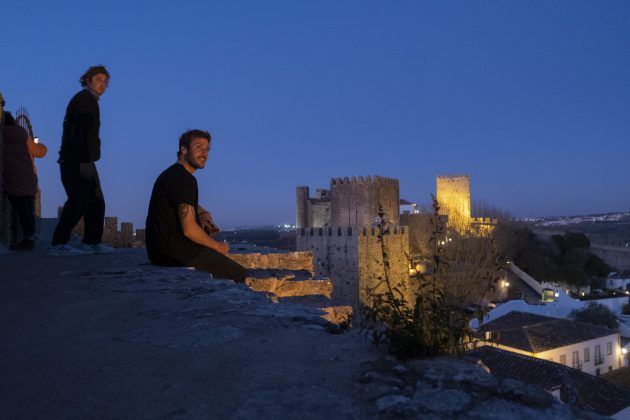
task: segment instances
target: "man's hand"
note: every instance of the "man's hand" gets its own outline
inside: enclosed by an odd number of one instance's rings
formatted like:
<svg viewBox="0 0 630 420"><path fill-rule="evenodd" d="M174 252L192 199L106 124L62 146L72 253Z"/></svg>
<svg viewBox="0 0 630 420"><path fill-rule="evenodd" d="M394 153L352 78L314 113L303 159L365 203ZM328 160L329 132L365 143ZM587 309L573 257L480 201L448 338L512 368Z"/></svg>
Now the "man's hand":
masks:
<svg viewBox="0 0 630 420"><path fill-rule="evenodd" d="M229 245L227 242L223 241L224 242L219 242L219 249L216 249L220 252L225 255L227 255L229 251Z"/></svg>
<svg viewBox="0 0 630 420"><path fill-rule="evenodd" d="M81 178L88 180L88 179L92 178L95 172L95 166L93 162L89 162L87 163L80 163L79 173L80 173Z"/></svg>

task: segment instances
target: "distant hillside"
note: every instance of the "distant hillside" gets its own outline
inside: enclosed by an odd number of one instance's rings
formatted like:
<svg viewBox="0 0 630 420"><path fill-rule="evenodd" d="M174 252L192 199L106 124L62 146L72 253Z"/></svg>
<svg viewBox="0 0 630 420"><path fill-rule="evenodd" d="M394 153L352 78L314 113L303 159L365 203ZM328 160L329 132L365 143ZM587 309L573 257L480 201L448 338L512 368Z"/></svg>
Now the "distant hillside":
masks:
<svg viewBox="0 0 630 420"><path fill-rule="evenodd" d="M528 224L531 229L542 234L557 233L561 233L567 231L578 232L586 234L592 242L605 243L615 245L625 246L626 243L630 243L630 212L617 213L597 214L590 215L550 217L540 218L526 218L521 220Z"/></svg>

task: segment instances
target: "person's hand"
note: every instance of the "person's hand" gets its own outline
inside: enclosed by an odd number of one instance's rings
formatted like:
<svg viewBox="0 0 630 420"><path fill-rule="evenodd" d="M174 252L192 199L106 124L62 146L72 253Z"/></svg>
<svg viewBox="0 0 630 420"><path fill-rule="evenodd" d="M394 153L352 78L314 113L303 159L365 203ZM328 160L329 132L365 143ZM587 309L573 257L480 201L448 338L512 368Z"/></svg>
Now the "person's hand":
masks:
<svg viewBox="0 0 630 420"><path fill-rule="evenodd" d="M93 162L89 162L87 163L80 163L79 173L80 173L81 178L86 179L86 180L91 178L94 174L95 167Z"/></svg>
<svg viewBox="0 0 630 420"><path fill-rule="evenodd" d="M229 250L229 245L227 242L223 241L224 242L219 242L218 249L218 251L225 255L227 255Z"/></svg>

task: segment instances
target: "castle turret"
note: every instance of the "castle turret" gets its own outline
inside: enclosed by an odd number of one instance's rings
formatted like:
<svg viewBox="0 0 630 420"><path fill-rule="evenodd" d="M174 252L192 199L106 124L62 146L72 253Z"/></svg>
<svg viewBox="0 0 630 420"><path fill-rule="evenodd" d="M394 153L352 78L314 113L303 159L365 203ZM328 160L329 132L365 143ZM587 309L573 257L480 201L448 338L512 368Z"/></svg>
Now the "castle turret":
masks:
<svg viewBox="0 0 630 420"><path fill-rule="evenodd" d="M336 178L331 180L331 226L371 226L378 215L381 206L391 224L399 224L399 181L395 179L378 176L368 177Z"/></svg>
<svg viewBox="0 0 630 420"><path fill-rule="evenodd" d="M308 213L309 187L305 186L297 186L296 189L296 228L308 227L309 220Z"/></svg>

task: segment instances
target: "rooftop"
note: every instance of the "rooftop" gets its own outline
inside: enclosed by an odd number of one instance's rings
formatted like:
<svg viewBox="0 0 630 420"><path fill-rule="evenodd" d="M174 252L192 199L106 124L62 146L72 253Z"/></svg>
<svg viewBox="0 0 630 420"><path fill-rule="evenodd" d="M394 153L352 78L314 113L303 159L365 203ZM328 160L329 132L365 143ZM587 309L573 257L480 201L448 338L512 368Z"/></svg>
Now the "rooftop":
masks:
<svg viewBox="0 0 630 420"><path fill-rule="evenodd" d="M603 415L610 416L630 406L630 388L617 385L599 377L593 376L572 368L556 363L503 350L495 347L485 346L466 352L467 359L473 358L482 362L489 370L491 374L497 377L514 379L538 386L549 391L560 388L560 399L574 408L582 410L591 410Z"/></svg>
<svg viewBox="0 0 630 420"><path fill-rule="evenodd" d="M500 317L481 326L478 331L483 334L488 331L493 333L491 341L499 344L528 352L537 353L618 333L617 331L586 323L560 318L555 318L517 311L512 311Z"/></svg>

